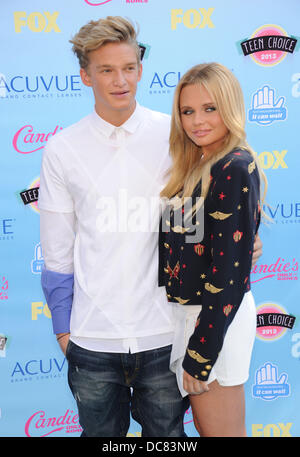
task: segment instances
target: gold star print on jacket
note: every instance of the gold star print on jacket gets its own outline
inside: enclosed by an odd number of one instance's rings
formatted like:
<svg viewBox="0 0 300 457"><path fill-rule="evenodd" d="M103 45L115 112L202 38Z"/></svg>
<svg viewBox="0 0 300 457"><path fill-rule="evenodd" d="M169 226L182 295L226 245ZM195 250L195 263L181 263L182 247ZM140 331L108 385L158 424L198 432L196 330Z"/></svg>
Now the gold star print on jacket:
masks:
<svg viewBox="0 0 300 457"><path fill-rule="evenodd" d="M254 238L260 223L259 188L259 174L253 157L247 150L235 149L220 160L212 167L210 188L204 203L204 216L200 223L204 225L204 238L190 243L191 226L182 231L172 230L173 225L178 223L179 217L176 211L180 211L184 228L184 207L174 209L166 208L162 217L159 238L159 286L165 286L168 300L183 305L203 305L194 332L189 341L183 364L184 368L192 377L206 381L221 349L226 332L238 309L245 293L250 289L250 275ZM195 188L192 198L200 197L201 192L201 180ZM197 219L197 215L193 214L192 223Z"/></svg>

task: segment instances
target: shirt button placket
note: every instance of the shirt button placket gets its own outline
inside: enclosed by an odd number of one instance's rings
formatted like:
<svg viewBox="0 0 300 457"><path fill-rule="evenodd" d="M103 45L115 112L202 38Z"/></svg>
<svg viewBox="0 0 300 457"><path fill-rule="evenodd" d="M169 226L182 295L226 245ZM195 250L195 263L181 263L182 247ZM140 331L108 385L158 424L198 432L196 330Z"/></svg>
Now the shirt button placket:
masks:
<svg viewBox="0 0 300 457"><path fill-rule="evenodd" d="M120 128L116 128L115 133L116 133L117 145L118 149L123 150L121 149L125 149L125 132L123 128L121 126Z"/></svg>

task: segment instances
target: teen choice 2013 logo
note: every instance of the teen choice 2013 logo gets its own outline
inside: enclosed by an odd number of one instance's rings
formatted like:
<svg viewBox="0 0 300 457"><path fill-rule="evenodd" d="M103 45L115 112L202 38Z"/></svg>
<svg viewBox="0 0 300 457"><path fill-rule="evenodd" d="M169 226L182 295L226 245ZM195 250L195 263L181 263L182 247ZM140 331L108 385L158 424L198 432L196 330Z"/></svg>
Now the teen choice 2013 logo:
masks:
<svg viewBox="0 0 300 457"><path fill-rule="evenodd" d="M24 205L28 205L34 212L39 213L38 203L38 199L40 183L40 178L38 177L33 180L29 186L28 189L23 190L20 194L22 200L24 204Z"/></svg>
<svg viewBox="0 0 300 457"><path fill-rule="evenodd" d="M283 307L275 303L269 302L271 303L264 303L257 307L257 325L256 336L261 340L268 342L272 342L277 340L283 336L288 329L292 329L294 325L296 319L293 315L289 315Z"/></svg>
<svg viewBox="0 0 300 457"><path fill-rule="evenodd" d="M279 64L289 54L293 53L299 45L299 39L294 36L289 36L288 34L281 26L272 24L266 24L261 26L255 30L249 39L243 40L239 43L241 47L242 51L245 56L249 56L259 65L267 67Z"/></svg>

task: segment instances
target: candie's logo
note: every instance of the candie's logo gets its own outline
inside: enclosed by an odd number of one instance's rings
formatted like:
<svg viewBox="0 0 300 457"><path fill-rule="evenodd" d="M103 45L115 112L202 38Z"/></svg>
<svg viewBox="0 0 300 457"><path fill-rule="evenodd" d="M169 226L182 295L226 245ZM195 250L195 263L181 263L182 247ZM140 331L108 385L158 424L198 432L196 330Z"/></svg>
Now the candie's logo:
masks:
<svg viewBox="0 0 300 457"><path fill-rule="evenodd" d="M268 264L256 264L251 271L251 283L256 283L264 280L273 278L279 280L298 280L298 261L294 258L290 261L285 260L284 258L278 257L276 262Z"/></svg>
<svg viewBox="0 0 300 457"><path fill-rule="evenodd" d="M266 24L255 30L249 39L243 40L239 43L244 56L250 56L254 61L256 63L263 66L273 66L279 64L287 55L292 53L296 50L297 42L296 38L288 35L286 31L281 26L270 24Z"/></svg>
<svg viewBox="0 0 300 457"><path fill-rule="evenodd" d="M32 125L28 124L21 127L15 134L12 141L15 151L21 154L29 154L39 150L43 148L50 137L54 135L63 128L57 124L53 131L49 132L37 132Z"/></svg>
<svg viewBox="0 0 300 457"><path fill-rule="evenodd" d="M8 281L5 276L0 276L0 300L7 300L8 298Z"/></svg>
<svg viewBox="0 0 300 457"><path fill-rule="evenodd" d="M43 437L58 433L59 432L69 433L82 432L79 422L79 418L77 413L72 410L67 409L64 415L58 417L54 416L48 417L47 416L45 411L41 410L33 414L27 421L25 425L25 432L26 436L31 437Z"/></svg>
<svg viewBox="0 0 300 457"><path fill-rule="evenodd" d="M292 329L294 325L296 319L293 315L288 315L285 309L281 306L275 303L264 303L257 308L257 327L256 336L261 340L268 342L272 342L277 340L283 336L288 329Z"/></svg>

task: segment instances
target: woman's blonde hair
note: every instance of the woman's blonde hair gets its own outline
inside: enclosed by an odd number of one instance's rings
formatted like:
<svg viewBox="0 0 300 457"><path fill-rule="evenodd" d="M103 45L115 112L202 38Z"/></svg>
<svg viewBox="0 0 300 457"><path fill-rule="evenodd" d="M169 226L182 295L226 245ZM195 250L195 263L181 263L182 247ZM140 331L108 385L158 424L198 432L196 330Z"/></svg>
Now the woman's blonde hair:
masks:
<svg viewBox="0 0 300 457"><path fill-rule="evenodd" d="M253 156L256 162L261 178L265 185L263 200L266 192L267 180L256 159L256 154L246 141L245 124L245 112L243 94L239 82L230 70L221 64L215 62L196 65L192 68L181 78L175 91L171 121L170 142L170 153L174 164L169 171L169 181L161 193L161 197L170 198L180 193L180 197L190 197L197 183L202 179L202 188L201 197L206 197L210 183L211 168L218 160L237 147L248 150ZM191 141L184 131L181 123L180 104L180 95L183 88L188 85L202 85L208 91L228 131L221 150L211 154L206 154L202 158L201 148Z"/></svg>
<svg viewBox="0 0 300 457"><path fill-rule="evenodd" d="M119 43L123 42L131 45L135 48L138 65L140 64L141 51L137 41L137 32L131 22L122 17L116 16L107 16L106 18L102 18L97 21L92 21L81 27L79 31L70 41L73 44L72 49L79 61L80 67L86 70L89 64L89 60L88 56L89 52L95 50L108 43Z"/></svg>

